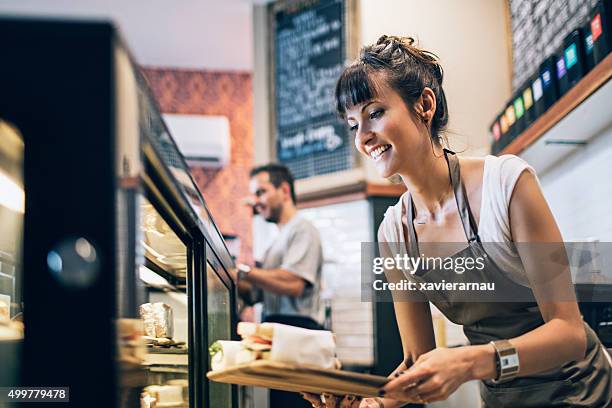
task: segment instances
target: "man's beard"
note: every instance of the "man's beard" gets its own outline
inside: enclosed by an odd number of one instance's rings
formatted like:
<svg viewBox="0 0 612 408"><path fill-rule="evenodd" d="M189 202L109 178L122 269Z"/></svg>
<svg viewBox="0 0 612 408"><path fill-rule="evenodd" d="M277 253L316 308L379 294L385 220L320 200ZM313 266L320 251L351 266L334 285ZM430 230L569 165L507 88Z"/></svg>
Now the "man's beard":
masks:
<svg viewBox="0 0 612 408"><path fill-rule="evenodd" d="M266 221L278 224L279 221L281 216L282 210L282 206L278 205L280 206L274 207L270 207L270 214L267 218L266 216Z"/></svg>

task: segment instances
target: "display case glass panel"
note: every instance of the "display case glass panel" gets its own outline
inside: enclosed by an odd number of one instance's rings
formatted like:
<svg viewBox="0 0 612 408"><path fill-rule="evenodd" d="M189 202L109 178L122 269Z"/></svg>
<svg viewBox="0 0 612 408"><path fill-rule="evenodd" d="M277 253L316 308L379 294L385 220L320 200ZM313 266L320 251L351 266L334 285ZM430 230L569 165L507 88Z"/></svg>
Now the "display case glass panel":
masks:
<svg viewBox="0 0 612 408"><path fill-rule="evenodd" d="M122 349L126 348L125 340L136 335L140 338L134 340L133 354L143 374L140 386L132 387L132 394L137 393L137 398L132 397L130 403L121 405L139 407L168 407L185 408L190 407L189 384L188 316L187 271L188 248L157 209L148 199L140 197L140 231L143 260L138 271L140 281L144 284L145 302L139 306L140 319L121 319L122 323L120 330L129 331L132 324L132 336L124 332Z"/></svg>
<svg viewBox="0 0 612 408"><path fill-rule="evenodd" d="M0 120L0 386L16 385L19 371L20 345L23 338L23 319L22 312L23 308L21 288L22 275L21 258L23 235L23 223L25 199L23 180L23 160L24 144L23 139L18 130L7 122Z"/></svg>
<svg viewBox="0 0 612 408"><path fill-rule="evenodd" d="M227 340L231 339L231 328L229 324L231 321L230 292L218 275L211 264L207 263L206 279L207 281L207 319L208 339L210 344L218 340ZM209 382L209 407L227 408L231 407L232 392L231 386L227 384L215 382Z"/></svg>
<svg viewBox="0 0 612 408"><path fill-rule="evenodd" d="M148 371L147 385L144 389L142 399L156 399L156 406L189 407L189 382L188 335L187 258L188 248L153 205L148 200L143 198L141 207L142 221L142 244L145 256L144 264L140 269L140 278L145 282L148 302L140 306L140 314L144 327L144 339L147 347L144 364Z"/></svg>

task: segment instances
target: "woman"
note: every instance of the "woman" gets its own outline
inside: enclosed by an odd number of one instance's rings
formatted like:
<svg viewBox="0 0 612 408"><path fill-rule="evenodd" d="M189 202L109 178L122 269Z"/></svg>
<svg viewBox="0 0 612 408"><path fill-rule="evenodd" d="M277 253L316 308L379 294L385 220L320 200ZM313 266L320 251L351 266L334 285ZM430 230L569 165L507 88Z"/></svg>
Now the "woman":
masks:
<svg viewBox="0 0 612 408"><path fill-rule="evenodd" d="M406 301L394 293L394 307L402 341L405 359L390 376L391 380L381 392L381 398L358 401L331 397L305 396L316 407L399 407L408 402L420 403L444 400L462 384L475 379L481 380L481 396L486 407L612 407L612 378L610 360L594 332L583 322L576 301L566 294L571 286L567 265L551 272L542 267L555 246L562 242L562 237L539 186L534 170L519 158L511 155L481 158L458 158L444 146L442 135L448 121L447 104L442 86L443 72L436 56L415 46L412 39L384 36L374 45L364 47L359 58L342 73L336 88L337 109L354 134L355 144L360 153L373 161L382 177L400 175L408 190L395 206L389 208L379 229L379 242L389 243L382 248L388 257L402 252L414 257L421 255L419 243L462 242L465 248L451 257L484 257L484 269L478 277L485 283L495 283L513 293L530 292L534 301L467 302L455 292L423 292L424 299ZM462 325L471 345L457 348L436 348L429 301L433 303L452 321ZM432 270L405 274L392 270L386 275L389 281L410 280L417 283L454 282L465 277L452 271ZM507 244L506 248L487 250L486 242ZM564 291L563 285L550 285L551 277L569 284ZM543 251L520 243L543 243Z"/></svg>

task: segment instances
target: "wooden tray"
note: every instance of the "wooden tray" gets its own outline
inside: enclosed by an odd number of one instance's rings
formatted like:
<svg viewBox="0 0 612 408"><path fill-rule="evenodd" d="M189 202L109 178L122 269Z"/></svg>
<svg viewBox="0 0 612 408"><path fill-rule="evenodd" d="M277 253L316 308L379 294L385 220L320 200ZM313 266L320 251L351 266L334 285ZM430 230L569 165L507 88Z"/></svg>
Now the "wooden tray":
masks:
<svg viewBox="0 0 612 408"><path fill-rule="evenodd" d="M326 392L338 395L352 394L357 396L370 397L378 396L378 391L390 380L385 377L332 369L323 369L315 367L301 366L266 360L259 360L248 364L240 365L217 371L211 371L207 373L207 378L213 381L233 384L262 387L286 391L319 393Z"/></svg>

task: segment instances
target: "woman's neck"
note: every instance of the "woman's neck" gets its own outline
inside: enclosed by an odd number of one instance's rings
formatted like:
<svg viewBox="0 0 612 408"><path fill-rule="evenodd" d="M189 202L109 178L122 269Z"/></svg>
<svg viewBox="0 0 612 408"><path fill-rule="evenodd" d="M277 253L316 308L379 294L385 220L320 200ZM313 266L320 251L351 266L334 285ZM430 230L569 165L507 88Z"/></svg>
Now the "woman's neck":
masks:
<svg viewBox="0 0 612 408"><path fill-rule="evenodd" d="M412 197L417 213L421 217L432 219L438 218L437 215L443 212L445 205L452 194L453 190L449 176L449 171L447 162L441 148L436 148L434 153L422 162L418 169L413 169L409 172L400 173L404 183Z"/></svg>

